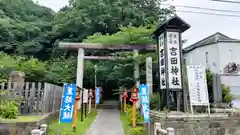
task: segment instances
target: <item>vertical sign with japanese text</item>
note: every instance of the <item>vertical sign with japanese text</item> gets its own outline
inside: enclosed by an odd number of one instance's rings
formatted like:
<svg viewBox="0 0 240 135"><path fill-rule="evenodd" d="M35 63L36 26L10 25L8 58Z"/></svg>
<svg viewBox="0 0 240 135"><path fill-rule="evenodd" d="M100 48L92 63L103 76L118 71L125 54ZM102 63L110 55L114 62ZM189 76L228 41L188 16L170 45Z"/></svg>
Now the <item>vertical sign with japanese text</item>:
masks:
<svg viewBox="0 0 240 135"><path fill-rule="evenodd" d="M96 104L99 104L100 102L100 87L97 87L96 90L95 94L96 92L95 96L96 95L95 99L96 101L95 100Z"/></svg>
<svg viewBox="0 0 240 135"><path fill-rule="evenodd" d="M169 89L182 89L182 84L181 67L180 49L179 36L179 32L167 32L166 36L167 40L167 60L168 66L167 64L168 70L168 83Z"/></svg>
<svg viewBox="0 0 240 135"><path fill-rule="evenodd" d="M59 122L62 123L71 123L73 119L74 106L76 94L76 84L65 84L64 86L63 93L62 102L59 118Z"/></svg>
<svg viewBox="0 0 240 135"><path fill-rule="evenodd" d="M165 58L164 43L165 38L164 37L164 33L162 33L158 38L160 39L158 39L159 41L158 42L159 46L158 44L159 48L159 73L160 77L159 75L160 81L159 79L160 83L160 89L166 89L166 70L165 65L166 67L165 62L166 61Z"/></svg>
<svg viewBox="0 0 240 135"><path fill-rule="evenodd" d="M151 122L150 121L150 114L149 99L149 89L148 85L143 85L143 84L139 86L140 97L141 99L142 112L144 117L144 121L147 123Z"/></svg>
<svg viewBox="0 0 240 135"><path fill-rule="evenodd" d="M191 104L196 106L199 105L209 105L208 91L207 86L206 76L205 72L205 68L203 66L197 65L190 65L188 66L187 67L188 80L189 88L189 92L190 100Z"/></svg>

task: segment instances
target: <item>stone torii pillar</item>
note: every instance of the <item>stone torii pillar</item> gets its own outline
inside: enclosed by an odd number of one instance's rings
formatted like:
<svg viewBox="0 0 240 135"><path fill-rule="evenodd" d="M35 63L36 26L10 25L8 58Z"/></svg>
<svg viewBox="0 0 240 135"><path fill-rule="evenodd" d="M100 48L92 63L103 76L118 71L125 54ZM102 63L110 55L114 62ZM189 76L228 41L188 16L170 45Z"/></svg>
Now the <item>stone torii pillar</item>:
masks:
<svg viewBox="0 0 240 135"><path fill-rule="evenodd" d="M134 51L134 57L137 57L138 55L138 50L155 51L156 47L155 46L151 44L147 45L114 45L95 43L66 43L60 42L59 45L60 48L64 48L78 50L77 66L76 83L78 87L83 88L84 67L84 59L91 60L120 60L125 59L120 57L102 56L85 56L84 53L84 49L101 50L113 50L117 51L122 50L130 51L129 50ZM137 85L138 84L140 83L139 78L140 77L139 72L139 63L135 62L134 65L134 77L137 81ZM138 102L137 106L139 109L140 105L139 102ZM79 109L81 106L81 102L79 105ZM81 101L80 99L79 103Z"/></svg>

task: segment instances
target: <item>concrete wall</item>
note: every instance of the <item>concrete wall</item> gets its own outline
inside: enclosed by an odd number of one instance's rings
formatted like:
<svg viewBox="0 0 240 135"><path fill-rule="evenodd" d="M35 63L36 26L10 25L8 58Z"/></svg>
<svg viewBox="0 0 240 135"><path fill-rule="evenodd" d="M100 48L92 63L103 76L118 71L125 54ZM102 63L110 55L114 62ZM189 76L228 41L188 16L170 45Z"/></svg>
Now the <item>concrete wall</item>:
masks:
<svg viewBox="0 0 240 135"><path fill-rule="evenodd" d="M8 123L0 122L0 135L29 135L33 129L39 128L41 124L48 123L48 121L55 118L55 120L57 116L58 118L58 112L53 112L55 113L51 113L43 116L39 121L31 122L20 122Z"/></svg>
<svg viewBox="0 0 240 135"><path fill-rule="evenodd" d="M186 60L186 65L199 65L199 64L208 68L212 71L217 73L221 72L219 70L219 65L220 61L219 57L218 44L216 43L214 44L213 44L197 48L189 52L184 54L185 62ZM207 57L208 61L206 61L206 57ZM206 53L208 53L207 56L206 55Z"/></svg>
<svg viewBox="0 0 240 135"><path fill-rule="evenodd" d="M202 114L198 115L196 115L193 117L190 116L186 117L182 117L181 115L177 114L173 117L169 116L165 116L164 118L161 114L156 114L156 113L152 115L152 123L158 122L162 124L162 128L170 127L174 128L175 132L175 135L239 135L240 133L240 121L239 116L232 116L232 117L224 115L219 114L218 116L208 116L207 113L205 117L201 117ZM186 116L189 114L183 114Z"/></svg>

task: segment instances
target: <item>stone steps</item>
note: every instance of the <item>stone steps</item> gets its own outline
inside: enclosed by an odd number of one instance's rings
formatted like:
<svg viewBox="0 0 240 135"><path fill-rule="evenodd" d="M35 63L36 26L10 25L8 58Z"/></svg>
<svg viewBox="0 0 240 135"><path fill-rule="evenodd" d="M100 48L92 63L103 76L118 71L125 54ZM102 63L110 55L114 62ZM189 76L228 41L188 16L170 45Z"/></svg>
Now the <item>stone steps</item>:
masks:
<svg viewBox="0 0 240 135"><path fill-rule="evenodd" d="M120 109L120 104L116 101L104 101L102 104L98 105L98 108L101 109Z"/></svg>

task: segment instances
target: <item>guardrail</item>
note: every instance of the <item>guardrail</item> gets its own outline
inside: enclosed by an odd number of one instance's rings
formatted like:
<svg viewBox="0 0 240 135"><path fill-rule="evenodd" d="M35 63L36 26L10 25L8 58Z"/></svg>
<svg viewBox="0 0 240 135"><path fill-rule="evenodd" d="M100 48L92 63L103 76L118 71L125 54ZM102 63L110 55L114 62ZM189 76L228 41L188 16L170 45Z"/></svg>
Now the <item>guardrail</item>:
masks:
<svg viewBox="0 0 240 135"><path fill-rule="evenodd" d="M162 129L161 124L162 123L154 123L154 135L175 135L175 130L174 129L170 127L165 129Z"/></svg>
<svg viewBox="0 0 240 135"><path fill-rule="evenodd" d="M47 124L42 124L41 126L40 124L40 129L36 129L32 130L31 135L47 135Z"/></svg>

